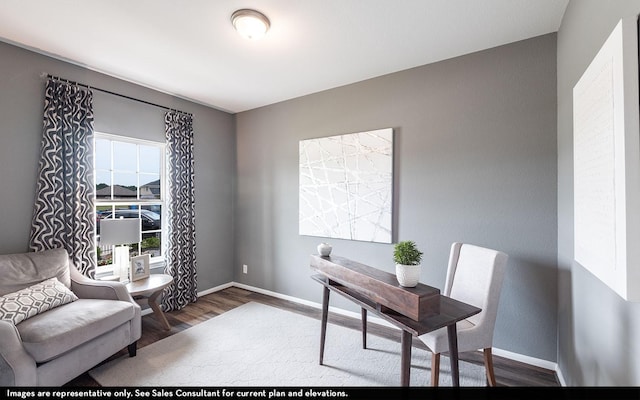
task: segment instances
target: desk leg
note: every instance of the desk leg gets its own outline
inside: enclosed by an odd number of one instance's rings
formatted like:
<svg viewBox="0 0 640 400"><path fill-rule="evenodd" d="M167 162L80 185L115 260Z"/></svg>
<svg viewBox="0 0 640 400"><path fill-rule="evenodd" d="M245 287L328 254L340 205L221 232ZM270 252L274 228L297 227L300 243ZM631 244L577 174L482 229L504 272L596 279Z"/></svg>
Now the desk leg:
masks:
<svg viewBox="0 0 640 400"><path fill-rule="evenodd" d="M323 363L324 348L325 344L326 332L328 317L328 312L330 289L324 286L323 297L322 311L321 328L320 349L319 364L322 365Z"/></svg>
<svg viewBox="0 0 640 400"><path fill-rule="evenodd" d="M459 372L458 353L457 334L456 325L455 323L448 326L447 329L449 345L449 353L451 365L451 370L452 382L453 386L459 386Z"/></svg>
<svg viewBox="0 0 640 400"><path fill-rule="evenodd" d="M412 335L409 331L402 330L401 343L401 386L409 386L410 382L411 353L412 343Z"/></svg>
<svg viewBox="0 0 640 400"><path fill-rule="evenodd" d="M363 349L367 349L367 311L365 308L361 308L362 331L362 337Z"/></svg>

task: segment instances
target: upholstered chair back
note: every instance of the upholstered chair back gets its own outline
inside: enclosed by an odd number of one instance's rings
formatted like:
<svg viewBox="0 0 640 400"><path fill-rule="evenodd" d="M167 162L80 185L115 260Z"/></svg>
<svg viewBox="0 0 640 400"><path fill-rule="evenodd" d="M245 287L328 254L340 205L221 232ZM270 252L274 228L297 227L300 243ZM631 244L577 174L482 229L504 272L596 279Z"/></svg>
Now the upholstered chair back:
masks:
<svg viewBox="0 0 640 400"><path fill-rule="evenodd" d="M451 248L445 288L445 295L483 309L480 313L468 318L468 321L479 327L486 324L486 334L491 338L497 314L497 310L506 266L507 254L498 251L469 244L454 243Z"/></svg>
<svg viewBox="0 0 640 400"><path fill-rule="evenodd" d="M21 290L50 278L55 277L69 289L71 285L69 262L69 257L66 249L54 249L44 251L15 254L0 255L0 296Z"/></svg>

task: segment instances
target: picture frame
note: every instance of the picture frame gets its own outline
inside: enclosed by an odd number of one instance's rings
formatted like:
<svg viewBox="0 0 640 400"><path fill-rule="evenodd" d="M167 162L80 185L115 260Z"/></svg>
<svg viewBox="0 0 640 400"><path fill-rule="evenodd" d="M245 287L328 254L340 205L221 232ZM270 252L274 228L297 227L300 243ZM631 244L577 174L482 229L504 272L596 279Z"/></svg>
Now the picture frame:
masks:
<svg viewBox="0 0 640 400"><path fill-rule="evenodd" d="M136 256L131 258L130 269L130 281L135 281L143 279L149 277L150 273L150 256L151 255L147 254Z"/></svg>

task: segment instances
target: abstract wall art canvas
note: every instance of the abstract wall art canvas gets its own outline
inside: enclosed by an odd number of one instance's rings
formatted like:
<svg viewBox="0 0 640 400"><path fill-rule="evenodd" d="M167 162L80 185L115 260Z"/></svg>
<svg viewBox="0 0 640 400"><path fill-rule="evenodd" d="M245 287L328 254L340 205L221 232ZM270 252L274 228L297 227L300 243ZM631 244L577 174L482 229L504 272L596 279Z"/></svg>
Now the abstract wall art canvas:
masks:
<svg viewBox="0 0 640 400"><path fill-rule="evenodd" d="M393 129L386 128L377 130L304 140L299 142L299 234L303 235L386 243L392 243L393 155Z"/></svg>

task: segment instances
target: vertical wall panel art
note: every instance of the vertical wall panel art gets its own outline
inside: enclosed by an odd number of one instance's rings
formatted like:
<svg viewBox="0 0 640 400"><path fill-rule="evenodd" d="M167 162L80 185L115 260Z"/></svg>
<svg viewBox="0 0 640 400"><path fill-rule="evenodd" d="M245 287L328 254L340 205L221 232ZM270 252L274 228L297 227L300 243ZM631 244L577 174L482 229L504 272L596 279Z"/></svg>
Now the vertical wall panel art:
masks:
<svg viewBox="0 0 640 400"><path fill-rule="evenodd" d="M304 235L387 243L392 243L392 223L393 130L388 128L378 130L299 141L299 234Z"/></svg>
<svg viewBox="0 0 640 400"><path fill-rule="evenodd" d="M640 215L638 206L640 202L640 126L638 64L638 22L636 17L626 17L619 22L576 84L573 89L574 217L574 259L627 301L640 302Z"/></svg>

